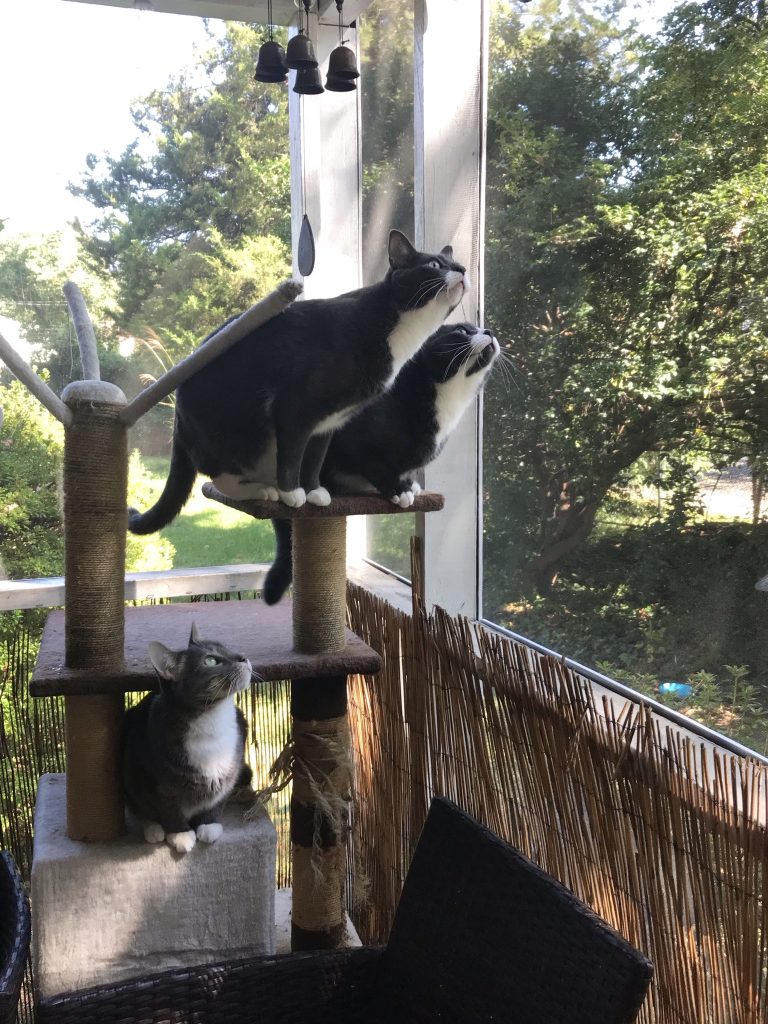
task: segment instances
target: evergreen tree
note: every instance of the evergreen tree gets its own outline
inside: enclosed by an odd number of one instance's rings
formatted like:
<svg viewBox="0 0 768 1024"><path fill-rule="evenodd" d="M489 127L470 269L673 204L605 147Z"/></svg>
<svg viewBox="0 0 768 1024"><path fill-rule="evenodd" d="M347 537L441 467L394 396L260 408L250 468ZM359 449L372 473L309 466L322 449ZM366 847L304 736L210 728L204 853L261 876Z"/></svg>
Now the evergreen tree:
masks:
<svg viewBox="0 0 768 1024"><path fill-rule="evenodd" d="M122 329L141 336L149 329L159 335L174 360L187 352L222 321L259 298L289 272L290 219L289 170L286 87L255 82L253 76L263 32L250 26L231 22L220 40L214 39L197 72L187 72L137 105L132 114L140 137L118 157L88 158L88 172L73 191L89 200L101 213L94 223L81 231L82 246L95 268L113 277L118 290L115 317Z"/></svg>

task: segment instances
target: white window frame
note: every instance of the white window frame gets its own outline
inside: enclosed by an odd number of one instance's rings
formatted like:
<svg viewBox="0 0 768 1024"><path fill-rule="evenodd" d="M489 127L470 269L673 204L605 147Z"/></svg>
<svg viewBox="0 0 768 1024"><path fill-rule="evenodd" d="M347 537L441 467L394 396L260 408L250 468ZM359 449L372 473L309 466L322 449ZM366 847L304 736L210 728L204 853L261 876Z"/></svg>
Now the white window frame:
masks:
<svg viewBox="0 0 768 1024"><path fill-rule="evenodd" d="M455 255L467 266L471 288L460 307L450 319L483 322L485 147L487 96L487 60L490 0L415 0L415 166L416 244L428 250L452 243ZM478 618L481 610L482 573L482 399L463 418L438 459L425 469L425 487L445 495L445 509L441 514L417 515L416 532L423 538L425 599L427 607L439 604L450 612Z"/></svg>

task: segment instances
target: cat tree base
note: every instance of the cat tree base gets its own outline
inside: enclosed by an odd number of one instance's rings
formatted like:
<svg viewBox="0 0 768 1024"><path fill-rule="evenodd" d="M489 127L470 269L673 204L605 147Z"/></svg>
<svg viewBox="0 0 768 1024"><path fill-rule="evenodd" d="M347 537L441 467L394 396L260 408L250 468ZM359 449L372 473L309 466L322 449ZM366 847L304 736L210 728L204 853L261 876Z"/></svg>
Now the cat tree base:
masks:
<svg viewBox="0 0 768 1024"><path fill-rule="evenodd" d="M152 845L131 834L108 843L86 843L70 840L66 833L66 776L46 775L40 779L35 816L35 834L31 899L33 918L33 969L38 996L43 998L96 985L117 982L170 968L275 952L275 881L276 831L266 812L245 823L238 805L225 812L223 836L213 845L198 843L188 855L174 853L166 844Z"/></svg>

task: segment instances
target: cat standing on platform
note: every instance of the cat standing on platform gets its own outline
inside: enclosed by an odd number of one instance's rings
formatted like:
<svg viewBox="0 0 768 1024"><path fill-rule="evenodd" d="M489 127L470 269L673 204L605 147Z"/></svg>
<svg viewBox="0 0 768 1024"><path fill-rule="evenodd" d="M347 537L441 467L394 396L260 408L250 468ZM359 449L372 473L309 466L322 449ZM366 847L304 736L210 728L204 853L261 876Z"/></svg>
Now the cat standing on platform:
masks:
<svg viewBox="0 0 768 1024"><path fill-rule="evenodd" d="M464 267L455 261L449 245L436 254L418 252L401 232L393 230L388 240L389 270L384 281L331 298L297 302L246 336L178 388L170 473L158 502L144 514L129 509L128 529L142 535L161 529L177 515L188 498L198 471L210 477L219 491L236 499L278 500L294 508L307 502L329 505L330 494L320 481L320 472L333 432L391 385L400 370L460 302L468 286Z"/></svg>
<svg viewBox="0 0 768 1024"><path fill-rule="evenodd" d="M156 640L149 644L150 658L159 678L159 692L150 694L125 714L121 771L125 802L129 812L142 822L144 837L150 843L166 842L178 853L190 852L197 840L213 844L224 831L219 819L225 802L237 785L248 785L252 774L244 759L246 727L244 716L234 703L233 694L248 687L253 676L250 660L217 642L200 639L193 624L187 650L172 651Z"/></svg>
<svg viewBox="0 0 768 1024"><path fill-rule="evenodd" d="M441 326L413 358L403 367L392 387L334 434L323 466L321 479L333 495L378 493L402 508L411 507L420 488L414 476L436 458L464 413L475 400L500 353L499 343L489 330L477 327L469 322ZM273 518L276 540L276 556L264 582L263 597L267 604L273 604L281 598L292 581L292 525L290 519Z"/></svg>

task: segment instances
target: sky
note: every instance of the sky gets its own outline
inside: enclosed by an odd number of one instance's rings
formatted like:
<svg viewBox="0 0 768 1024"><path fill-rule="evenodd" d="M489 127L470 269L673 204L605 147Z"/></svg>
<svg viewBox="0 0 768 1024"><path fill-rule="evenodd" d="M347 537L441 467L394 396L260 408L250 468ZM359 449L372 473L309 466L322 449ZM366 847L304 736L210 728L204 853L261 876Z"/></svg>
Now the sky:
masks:
<svg viewBox="0 0 768 1024"><path fill-rule="evenodd" d="M3 8L0 26L0 221L4 221L2 236L62 232L71 239L70 222L78 216L87 223L95 213L89 205L69 194L66 184L80 180L89 153L118 155L138 135L130 115L131 102L164 85L183 68L194 68L197 62L196 48L205 47L208 38L202 19L61 0L0 0ZM629 7L645 29L651 30L655 19L672 5L673 0L630 0ZM0 333L26 354L26 348L13 322L0 317ZM214 21L212 27L220 32L223 23Z"/></svg>
<svg viewBox="0 0 768 1024"><path fill-rule="evenodd" d="M202 19L59 0L5 0L0 28L0 217L8 234L48 232L63 229L77 214L87 220L91 212L87 204L69 195L66 183L80 179L88 152L119 154L137 135L130 114L130 102L165 84L171 75L196 64L195 45L204 46L207 39ZM636 0L628 5L645 25L671 4L671 0Z"/></svg>
<svg viewBox="0 0 768 1024"><path fill-rule="evenodd" d="M202 19L107 7L64 0L25 0L4 4L0 32L0 216L9 235L62 229L78 214L87 218L89 207L68 194L67 183L80 177L88 152L118 154L137 135L130 114L130 102L165 84L173 73L195 63L195 44L205 46L206 35Z"/></svg>

